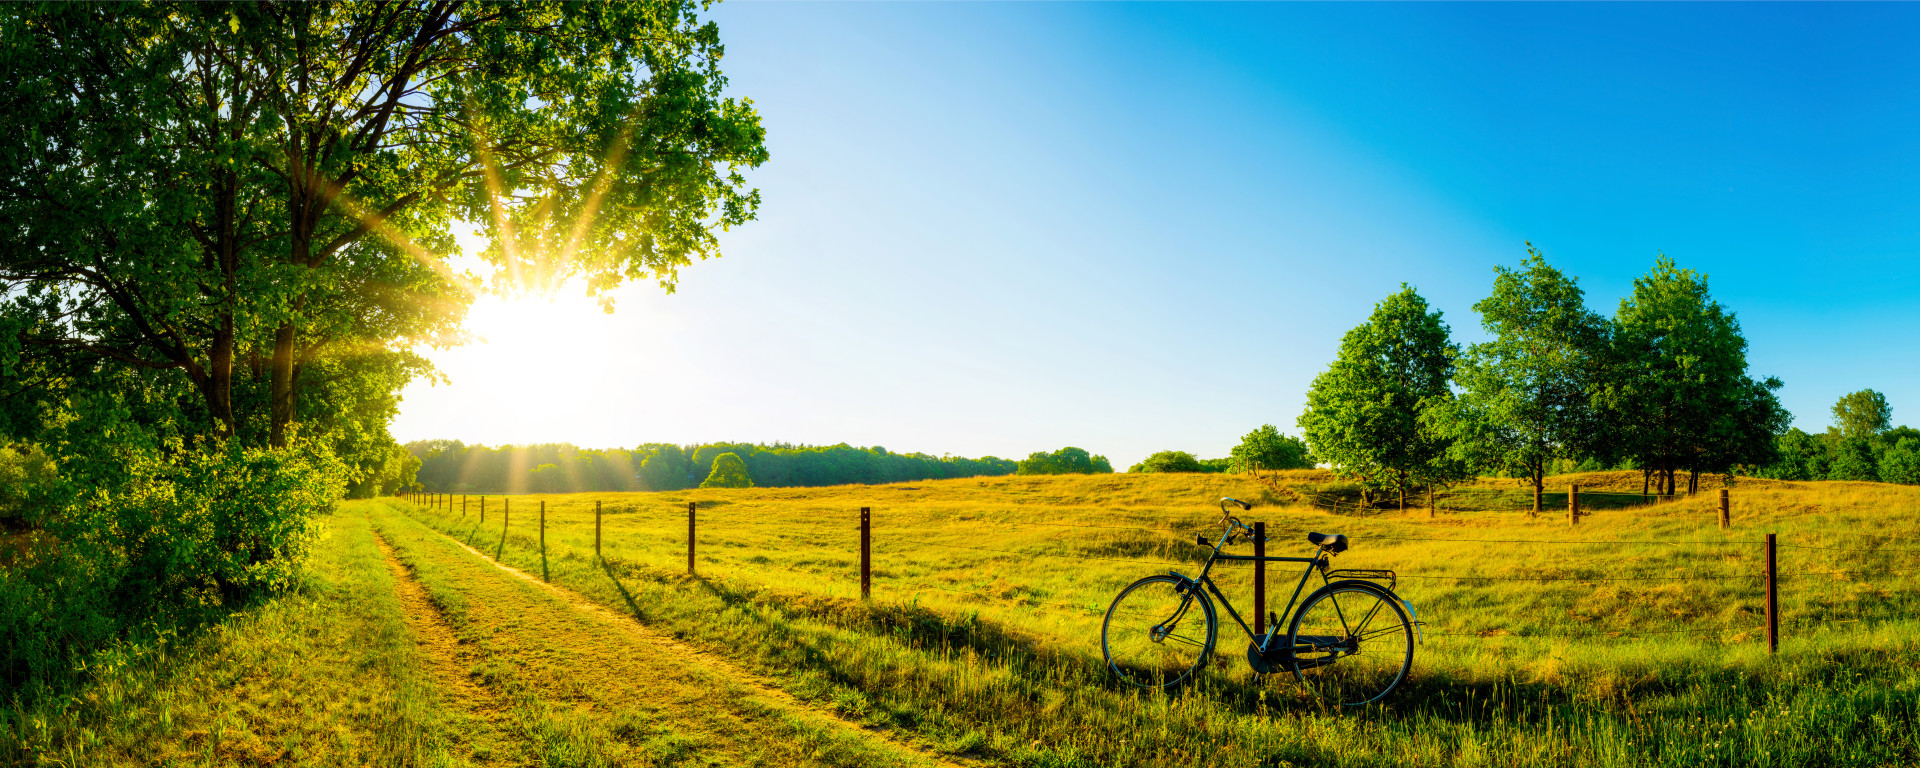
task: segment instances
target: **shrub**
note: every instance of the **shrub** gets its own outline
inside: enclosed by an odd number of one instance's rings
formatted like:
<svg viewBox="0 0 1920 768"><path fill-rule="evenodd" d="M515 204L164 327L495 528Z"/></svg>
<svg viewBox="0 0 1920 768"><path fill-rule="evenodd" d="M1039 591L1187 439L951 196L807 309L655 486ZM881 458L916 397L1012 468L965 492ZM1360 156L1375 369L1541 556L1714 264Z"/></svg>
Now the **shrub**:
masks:
<svg viewBox="0 0 1920 768"><path fill-rule="evenodd" d="M705 481L701 483L700 488L748 488L754 485L745 463L737 454L729 452L720 454L714 458L712 470Z"/></svg>

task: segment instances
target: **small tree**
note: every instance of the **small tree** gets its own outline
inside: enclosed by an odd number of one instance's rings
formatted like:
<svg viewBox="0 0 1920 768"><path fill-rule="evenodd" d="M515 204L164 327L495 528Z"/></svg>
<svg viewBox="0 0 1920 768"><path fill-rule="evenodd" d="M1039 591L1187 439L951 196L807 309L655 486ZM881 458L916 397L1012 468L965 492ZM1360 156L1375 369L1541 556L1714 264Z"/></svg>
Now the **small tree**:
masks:
<svg viewBox="0 0 1920 768"><path fill-rule="evenodd" d="M712 471L700 487L705 488L748 488L754 486L745 463L737 454L729 452L720 454L714 458Z"/></svg>
<svg viewBox="0 0 1920 768"><path fill-rule="evenodd" d="M1863 389L1840 398L1832 408L1833 424L1840 437L1849 439L1872 438L1891 428L1891 409L1884 395L1872 389Z"/></svg>
<svg viewBox="0 0 1920 768"><path fill-rule="evenodd" d="M1307 408L1298 421L1316 458L1331 464L1335 474L1360 481L1370 503L1374 489L1396 489L1403 509L1408 489L1418 485L1452 481L1465 475L1464 465L1447 455L1448 439L1421 427L1425 413L1443 406L1453 397L1448 386L1458 352L1438 311L1430 311L1423 297L1404 283L1401 290L1378 303L1368 321L1345 334L1336 360L1315 379L1307 395Z"/></svg>
<svg viewBox="0 0 1920 768"><path fill-rule="evenodd" d="M1240 444L1230 452L1231 466L1236 472L1312 468L1315 463L1305 442L1298 438L1280 433L1275 426L1269 424L1262 426L1244 436Z"/></svg>

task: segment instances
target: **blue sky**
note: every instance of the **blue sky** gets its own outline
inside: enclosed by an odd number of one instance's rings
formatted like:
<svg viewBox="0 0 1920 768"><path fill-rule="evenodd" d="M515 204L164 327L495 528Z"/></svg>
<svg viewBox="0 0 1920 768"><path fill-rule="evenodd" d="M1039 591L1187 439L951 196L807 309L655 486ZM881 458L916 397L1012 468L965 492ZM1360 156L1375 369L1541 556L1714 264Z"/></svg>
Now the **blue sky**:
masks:
<svg viewBox="0 0 1920 768"><path fill-rule="evenodd" d="M716 6L733 93L754 99L767 126L771 163L749 175L766 200L760 220L724 236L725 257L688 268L674 296L645 285L623 290L614 316L594 315L574 296L491 310L490 342L435 354L452 384L411 386L393 430L401 440L568 441L587 446L738 440L883 445L893 450L1018 457L1071 443L1126 465L1163 448L1219 456L1260 423L1295 430L1308 382L1331 360L1340 337L1404 280L1443 310L1459 343L1484 339L1471 305L1489 291L1493 265L1518 263L1529 240L1584 285L1592 308L1608 316L1660 252L1709 275L1714 296L1740 317L1754 374L1779 376L1798 427L1822 430L1839 395L1870 386L1888 395L1896 423L1920 423L1916 352L1920 241L1920 5L819 3L737 2Z"/></svg>

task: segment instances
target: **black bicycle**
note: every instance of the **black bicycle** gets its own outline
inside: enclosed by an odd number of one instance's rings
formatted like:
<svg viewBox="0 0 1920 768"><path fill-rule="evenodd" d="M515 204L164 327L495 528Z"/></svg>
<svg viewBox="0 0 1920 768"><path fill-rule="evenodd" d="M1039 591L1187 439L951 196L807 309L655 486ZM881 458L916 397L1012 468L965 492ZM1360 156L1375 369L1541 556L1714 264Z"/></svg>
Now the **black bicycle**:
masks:
<svg viewBox="0 0 1920 768"><path fill-rule="evenodd" d="M1318 698L1346 706L1357 706L1379 701L1408 676L1420 624L1412 607L1393 592L1397 579L1391 570L1329 570L1330 557L1349 548L1345 535L1309 533L1306 540L1319 549L1312 557L1263 557L1223 554L1220 550L1242 538L1251 542L1255 531L1230 513L1228 503L1249 511L1253 505L1230 498L1221 499L1223 533L1216 543L1200 534L1196 543L1212 550L1197 578L1174 572L1140 579L1123 589L1107 611L1102 630L1103 651L1110 668L1125 682L1133 686L1169 689L1189 681L1207 662L1216 643L1218 624L1211 592L1251 640L1247 660L1257 674L1289 672ZM1306 567L1285 611L1272 617L1264 637L1249 627L1209 576L1215 561L1302 562ZM1294 609L1308 580L1317 571L1324 583ZM1278 635L1283 618L1292 617L1285 636Z"/></svg>

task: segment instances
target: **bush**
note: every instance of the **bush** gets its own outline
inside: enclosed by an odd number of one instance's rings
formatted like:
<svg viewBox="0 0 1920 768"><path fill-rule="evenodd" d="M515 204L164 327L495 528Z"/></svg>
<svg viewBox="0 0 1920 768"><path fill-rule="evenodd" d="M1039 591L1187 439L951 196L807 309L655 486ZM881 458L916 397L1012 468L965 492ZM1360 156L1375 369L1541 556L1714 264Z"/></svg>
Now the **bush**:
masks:
<svg viewBox="0 0 1920 768"><path fill-rule="evenodd" d="M326 451L247 449L233 441L204 451L129 451L119 457L119 481L106 485L48 474L24 489L41 511L31 522L30 545L0 572L0 681L17 685L29 680L49 681L72 668L75 657L103 646L134 626L171 614L189 615L229 607L294 584L316 532L314 517L341 496L344 467Z"/></svg>
<svg viewBox="0 0 1920 768"><path fill-rule="evenodd" d="M713 459L713 468L706 480L699 486L702 488L748 488L754 485L745 463L737 454L729 452L720 454Z"/></svg>
<svg viewBox="0 0 1920 768"><path fill-rule="evenodd" d="M1206 471L1202 463L1191 454L1183 451L1163 451L1154 454L1129 469L1129 473L1198 473Z"/></svg>

